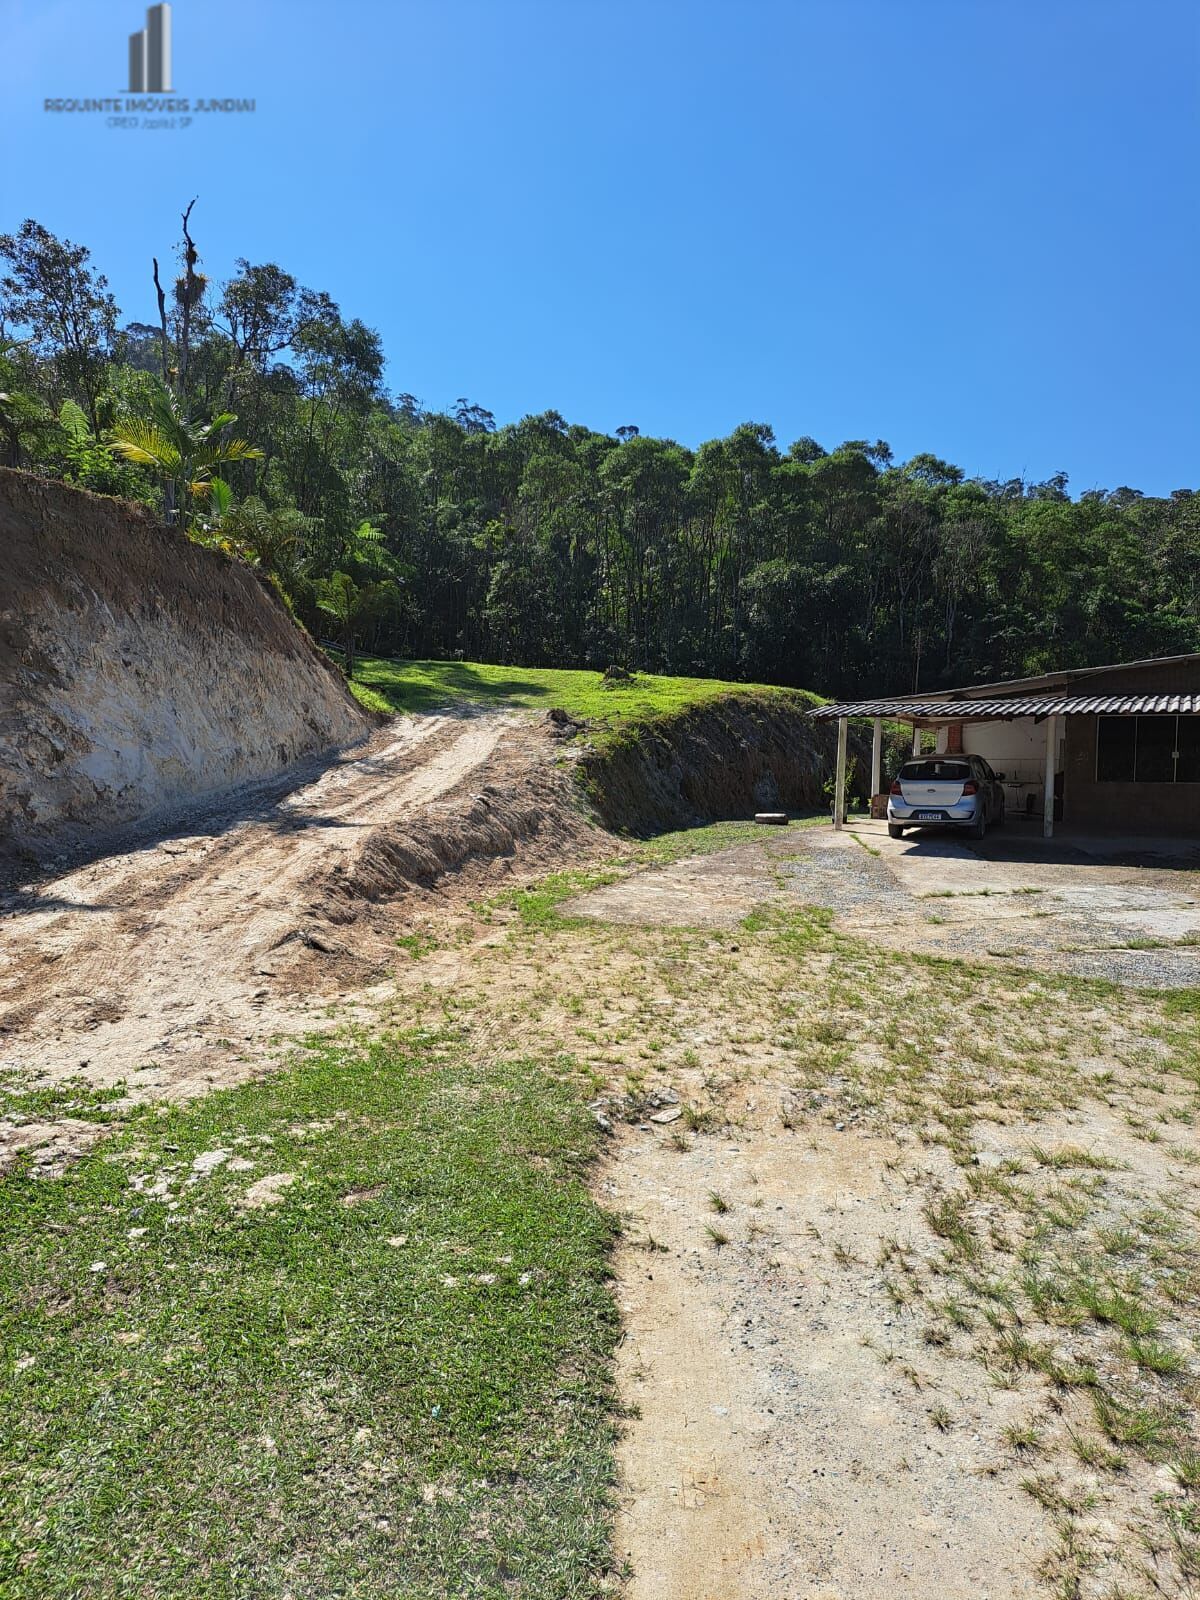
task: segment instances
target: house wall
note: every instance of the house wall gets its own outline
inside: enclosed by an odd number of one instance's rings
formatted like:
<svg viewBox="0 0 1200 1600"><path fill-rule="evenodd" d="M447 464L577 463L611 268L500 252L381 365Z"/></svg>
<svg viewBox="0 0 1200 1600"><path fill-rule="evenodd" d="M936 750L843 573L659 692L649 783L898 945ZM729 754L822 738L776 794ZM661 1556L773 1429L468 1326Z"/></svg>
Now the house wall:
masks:
<svg viewBox="0 0 1200 1600"><path fill-rule="evenodd" d="M965 725L963 729L963 748L966 753L982 756L997 773L1004 773L1006 804L1011 815L1030 810L1035 816L1042 813L1046 740L1045 723L1037 723L1031 718L1020 718L1009 722L995 721ZM1066 743L1065 732L1060 722L1057 747L1056 772L1063 771ZM938 753L944 753L947 743L946 728L938 729Z"/></svg>
<svg viewBox="0 0 1200 1600"><path fill-rule="evenodd" d="M1071 680L1050 690L1035 692L1088 695L1182 693L1200 693L1200 663L1185 658L1173 663L1153 663L1140 667L1125 667Z"/></svg>
<svg viewBox="0 0 1200 1600"><path fill-rule="evenodd" d="M1056 772L1062 774L1063 821L1066 826L1129 833L1167 833L1200 837L1200 784L1096 782L1097 719L1093 716L1073 716L1060 719ZM1045 750L1045 723L1020 717L1010 722L967 723L962 731L964 751L981 756L1005 776L1009 812L1025 811L1028 795L1033 794L1033 814L1041 815ZM1184 661L1118 669L1031 693L1037 698L1047 693L1112 694L1200 693L1200 662ZM946 728L938 731L938 752L946 751Z"/></svg>
<svg viewBox="0 0 1200 1600"><path fill-rule="evenodd" d="M967 724L963 729L963 748L966 753L978 755L986 759L997 772L1004 771L1008 781L1041 784L1045 757L1045 724L1035 724L1032 719L1022 718L1011 722L994 722ZM946 729L941 727L938 731L937 753L944 753L947 747ZM1061 758L1063 745L1060 731L1059 753Z"/></svg>
<svg viewBox="0 0 1200 1600"><path fill-rule="evenodd" d="M1073 717L1068 719L1064 798L1064 818L1068 825L1134 833L1166 833L1200 836L1200 784L1096 782L1097 717Z"/></svg>
<svg viewBox="0 0 1200 1600"><path fill-rule="evenodd" d="M1069 825L1115 831L1200 835L1200 784L1096 782L1097 718L1085 716L1068 718L1063 816ZM1077 693L1200 693L1200 661L1185 661L1116 670L1079 683Z"/></svg>

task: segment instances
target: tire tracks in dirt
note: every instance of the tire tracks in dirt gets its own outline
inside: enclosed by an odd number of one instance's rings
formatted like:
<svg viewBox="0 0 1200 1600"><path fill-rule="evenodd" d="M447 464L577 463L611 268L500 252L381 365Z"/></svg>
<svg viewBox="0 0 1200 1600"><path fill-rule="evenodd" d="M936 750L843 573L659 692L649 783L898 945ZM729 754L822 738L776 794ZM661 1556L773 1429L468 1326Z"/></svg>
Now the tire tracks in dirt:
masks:
<svg viewBox="0 0 1200 1600"><path fill-rule="evenodd" d="M124 1082L131 1099L185 1098L246 1077L260 1068L270 1040L314 1029L335 994L343 1022L371 984L387 978L397 929L397 899L465 866L502 873L519 844L536 857L580 841L591 826L576 808L551 726L521 713L433 714L393 721L360 750L304 774L309 780L285 793L279 781L246 786L159 828L145 827L114 839L111 853L0 902L0 1069L43 1086L78 1076L101 1088ZM47 1143L44 1127L28 1123L0 1128L0 1163L18 1147Z"/></svg>

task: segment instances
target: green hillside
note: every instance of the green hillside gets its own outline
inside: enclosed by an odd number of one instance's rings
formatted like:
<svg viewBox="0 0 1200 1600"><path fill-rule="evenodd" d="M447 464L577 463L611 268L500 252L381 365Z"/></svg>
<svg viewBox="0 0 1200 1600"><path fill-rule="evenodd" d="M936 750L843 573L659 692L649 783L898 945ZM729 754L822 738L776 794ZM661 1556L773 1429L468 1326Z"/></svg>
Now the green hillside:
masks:
<svg viewBox="0 0 1200 1600"><path fill-rule="evenodd" d="M576 717L611 724L614 728L626 722L672 714L729 693L747 693L791 700L806 707L820 703L820 697L805 691L703 678L676 677L637 673L626 681L608 682L598 671L506 666L472 662L424 660L403 661L361 656L356 663L352 691L367 708L383 713L428 711L452 702L537 709L561 708Z"/></svg>

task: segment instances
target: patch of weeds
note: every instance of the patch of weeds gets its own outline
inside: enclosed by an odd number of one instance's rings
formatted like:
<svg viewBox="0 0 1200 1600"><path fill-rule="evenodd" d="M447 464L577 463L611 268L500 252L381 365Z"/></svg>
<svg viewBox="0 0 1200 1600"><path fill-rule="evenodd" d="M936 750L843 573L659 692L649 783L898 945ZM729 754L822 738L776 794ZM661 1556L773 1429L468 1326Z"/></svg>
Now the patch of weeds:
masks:
<svg viewBox="0 0 1200 1600"><path fill-rule="evenodd" d="M115 1104L125 1099L128 1089L124 1080L108 1087L101 1087L80 1076L74 1076L45 1087L24 1087L16 1075L9 1073L0 1084L0 1115L31 1120L54 1120L72 1118L98 1123L114 1121L122 1112Z"/></svg>
<svg viewBox="0 0 1200 1600"><path fill-rule="evenodd" d="M1002 1358L1014 1367L1023 1367L1041 1372L1057 1387L1066 1389L1094 1387L1098 1382L1098 1375L1090 1364L1076 1362L1060 1353L1047 1343L1031 1339L1017 1328L1003 1331L997 1348Z"/></svg>
<svg viewBox="0 0 1200 1600"><path fill-rule="evenodd" d="M870 854L877 857L882 855L880 848L875 846L863 839L861 835L851 829L850 837L866 851Z"/></svg>
<svg viewBox="0 0 1200 1600"><path fill-rule="evenodd" d="M1133 1336L1123 1342L1122 1353L1139 1366L1160 1375L1174 1375L1186 1370L1186 1360L1175 1348L1158 1339Z"/></svg>
<svg viewBox="0 0 1200 1600"><path fill-rule="evenodd" d="M1053 1513L1064 1512L1074 1515L1081 1514L1095 1506L1095 1495L1085 1489L1072 1489L1059 1478L1048 1474L1039 1474L1021 1480L1021 1487L1046 1510Z"/></svg>
<svg viewBox="0 0 1200 1600"><path fill-rule="evenodd" d="M833 913L827 907L807 906L792 909L775 906L769 906L752 911L742 922L741 927L748 933L766 932L773 936L773 941L780 951L794 957L804 956L817 949L828 947L831 940Z"/></svg>
<svg viewBox="0 0 1200 1600"><path fill-rule="evenodd" d="M1086 1312L1072 1300L1070 1284L1061 1277L1031 1269L1021 1276L1021 1287L1031 1308L1043 1321L1064 1326L1077 1326L1086 1318Z"/></svg>
<svg viewBox="0 0 1200 1600"><path fill-rule="evenodd" d="M1042 1432L1034 1425L1026 1423L1024 1424L1010 1424L1002 1430L1002 1437L1007 1445L1019 1453L1035 1452L1041 1447Z"/></svg>
<svg viewBox="0 0 1200 1600"><path fill-rule="evenodd" d="M845 1025L833 1017L827 1017L813 1025L812 1034L815 1041L823 1045L830 1046L840 1043L847 1037L847 1030Z"/></svg>
<svg viewBox="0 0 1200 1600"><path fill-rule="evenodd" d="M1138 1288L1132 1286L1123 1289L1109 1282L1081 1278L1072 1287L1072 1294L1076 1303L1098 1322L1111 1325L1130 1336L1147 1336L1155 1333L1159 1325L1158 1316Z"/></svg>
<svg viewBox="0 0 1200 1600"><path fill-rule="evenodd" d="M922 899L977 898L984 897L995 897L1003 895L1005 891L991 887L985 887L977 889L928 891L916 897Z"/></svg>
<svg viewBox="0 0 1200 1600"><path fill-rule="evenodd" d="M527 927L543 931L560 930L576 924L582 919L566 916L561 909L564 903L577 896L618 881L623 874L615 869L569 870L551 873L533 885L508 891L490 902L497 907L515 909L522 923Z"/></svg>
<svg viewBox="0 0 1200 1600"><path fill-rule="evenodd" d="M641 865L661 867L692 857L710 854L739 845L764 842L764 827L752 822L726 821L657 835L649 839L637 841L632 859ZM827 818L822 814L811 818L800 819L800 824L825 822Z"/></svg>
<svg viewBox="0 0 1200 1600"><path fill-rule="evenodd" d="M1166 991L1159 996L1162 1011L1167 1017L1175 1019L1185 1019L1200 1024L1200 986Z"/></svg>
<svg viewBox="0 0 1200 1600"><path fill-rule="evenodd" d="M964 1195L944 1194L929 1201L924 1208L924 1216L933 1232L947 1243L953 1256L964 1262L975 1262L981 1257L981 1246L967 1213L967 1199Z"/></svg>
<svg viewBox="0 0 1200 1600"><path fill-rule="evenodd" d="M710 1133L716 1131L722 1124L722 1118L715 1108L699 1108L689 1103L684 1103L682 1109L682 1119L687 1129L694 1133Z"/></svg>
<svg viewBox="0 0 1200 1600"><path fill-rule="evenodd" d="M407 952L414 960L418 960L427 954L438 948L438 941L436 937L428 933L412 932L395 938L395 943L397 947Z"/></svg>
<svg viewBox="0 0 1200 1600"><path fill-rule="evenodd" d="M719 1250L730 1243L730 1235L714 1225L707 1224L705 1231L712 1244Z"/></svg>
<svg viewBox="0 0 1200 1600"><path fill-rule="evenodd" d="M1030 1148L1033 1157L1041 1165L1055 1170L1078 1169L1087 1169L1099 1171L1120 1171L1126 1164L1098 1153L1066 1144L1052 1151L1034 1144Z"/></svg>
<svg viewBox="0 0 1200 1600"><path fill-rule="evenodd" d="M1171 1414L1159 1408L1123 1404L1097 1387L1093 1397L1098 1420L1105 1433L1114 1443L1131 1446L1146 1454L1153 1454L1160 1451L1172 1441L1178 1420Z"/></svg>
<svg viewBox="0 0 1200 1600"><path fill-rule="evenodd" d="M974 1327L973 1319L968 1308L962 1301L953 1297L949 1297L939 1302L934 1302L934 1308L940 1312L953 1326L962 1331L969 1331Z"/></svg>
<svg viewBox="0 0 1200 1600"><path fill-rule="evenodd" d="M1116 1473L1124 1470L1126 1463L1125 1458L1111 1449L1101 1440L1090 1434L1084 1434L1068 1429L1073 1451L1081 1463L1095 1470Z"/></svg>
<svg viewBox="0 0 1200 1600"><path fill-rule="evenodd" d="M1093 1208L1087 1196L1060 1187L1043 1195L1041 1205L1041 1219L1043 1226L1066 1232L1078 1229L1088 1222L1092 1216Z"/></svg>

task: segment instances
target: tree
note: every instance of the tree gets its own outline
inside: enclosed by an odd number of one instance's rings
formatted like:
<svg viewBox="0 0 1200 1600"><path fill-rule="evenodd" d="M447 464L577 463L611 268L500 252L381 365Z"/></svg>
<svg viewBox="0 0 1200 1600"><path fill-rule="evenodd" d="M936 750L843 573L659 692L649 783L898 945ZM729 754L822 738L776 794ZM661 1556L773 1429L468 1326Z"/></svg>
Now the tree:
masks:
<svg viewBox="0 0 1200 1600"><path fill-rule="evenodd" d="M196 201L194 197L182 214L182 241L179 254L184 269L174 283L174 361L172 365L172 343L168 319L166 294L161 281L158 258L153 258L152 266L159 316L162 378L185 404L188 396L193 324L204 316L204 301L208 286L207 276L197 271L199 260L198 250L190 232L190 217Z"/></svg>
<svg viewBox="0 0 1200 1600"><path fill-rule="evenodd" d="M14 468L21 466L27 440L31 442L40 434L53 425L53 416L48 406L38 396L18 391L0 390L0 434L4 441L7 465Z"/></svg>
<svg viewBox="0 0 1200 1600"><path fill-rule="evenodd" d="M351 679L354 673L356 640L360 631L378 612L381 607L395 598L395 586L389 583L357 585L346 572L336 571L318 587L316 602L318 609L335 620L338 625L344 658L344 668L347 679Z"/></svg>
<svg viewBox="0 0 1200 1600"><path fill-rule="evenodd" d="M493 414L481 406L471 403L464 396L455 401L454 419L466 434L491 433L495 431L495 420Z"/></svg>
<svg viewBox="0 0 1200 1600"><path fill-rule="evenodd" d="M12 330L26 329L25 343L55 376L55 398L74 397L84 406L93 430L98 431L97 397L102 389L115 332L118 309L104 277L92 271L88 249L57 238L36 221L27 218L16 235L0 235L0 256L10 268L0 280L0 337Z"/></svg>
<svg viewBox="0 0 1200 1600"><path fill-rule="evenodd" d="M807 685L835 695L999 679L1038 669L1200 649L1200 493L1145 498L1128 485L1071 498L1063 473L1040 482L971 480L936 451L897 461L886 441L854 438L830 450L806 434L781 453L768 427L748 423L693 450L626 425L600 433L551 410L502 425L465 396L441 413L385 391L379 336L276 263L240 260L212 310L187 211L178 279L160 274L161 314L111 332L114 309L84 252L31 223L7 241L0 312L20 342L0 343L0 459L109 493L164 497L190 527L276 579L307 626L351 629L350 656L364 648L599 668L614 660L661 670Z"/></svg>
<svg viewBox="0 0 1200 1600"><path fill-rule="evenodd" d="M301 323L296 279L274 264L254 265L244 258L238 258L238 276L226 285L220 301L220 309L228 324L228 334L236 355L236 365L246 361L262 372L271 358L289 347Z"/></svg>
<svg viewBox="0 0 1200 1600"><path fill-rule="evenodd" d="M261 458L261 449L226 432L237 419L235 413L220 413L208 423L189 420L173 393L163 386L152 396L146 415L126 418L113 429L108 448L128 460L150 468L164 480L167 515L171 515L179 501L181 489L193 500L202 500L211 493L215 466ZM185 507L185 523L191 524L191 507Z"/></svg>

